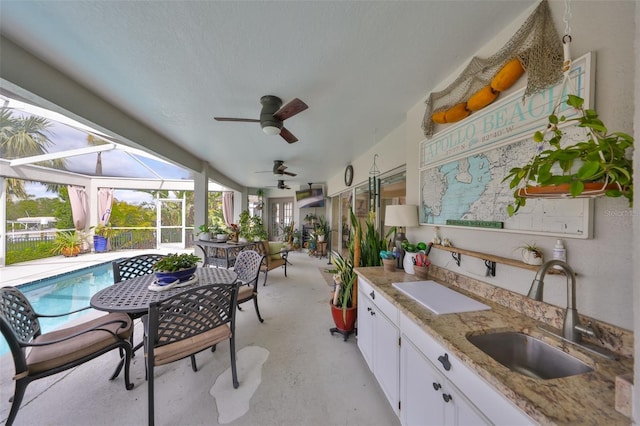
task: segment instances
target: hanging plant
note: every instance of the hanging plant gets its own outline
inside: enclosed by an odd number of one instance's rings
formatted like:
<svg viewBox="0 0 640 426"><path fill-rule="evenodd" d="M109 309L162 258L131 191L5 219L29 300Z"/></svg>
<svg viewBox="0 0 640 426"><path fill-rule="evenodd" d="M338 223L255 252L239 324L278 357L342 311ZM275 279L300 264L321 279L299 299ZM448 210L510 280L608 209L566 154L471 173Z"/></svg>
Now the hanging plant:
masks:
<svg viewBox="0 0 640 426"><path fill-rule="evenodd" d="M533 138L536 143L548 143L550 148L542 150L531 159L529 163L521 167L512 168L503 181L510 181L510 188L514 190L514 203L506 207L510 217L526 204L526 198L550 196L556 197L562 193L572 197L593 196L626 197L631 207L633 202L633 164L631 158L634 138L626 133L618 132L609 132L595 110L583 108L584 101L580 96L568 95L567 105L578 110L580 116L570 119L556 115L557 106L548 118L547 130L535 132ZM566 134L559 127L560 123L575 121L579 127L587 129L585 139L564 147L561 145ZM596 189L590 189L594 184Z"/></svg>

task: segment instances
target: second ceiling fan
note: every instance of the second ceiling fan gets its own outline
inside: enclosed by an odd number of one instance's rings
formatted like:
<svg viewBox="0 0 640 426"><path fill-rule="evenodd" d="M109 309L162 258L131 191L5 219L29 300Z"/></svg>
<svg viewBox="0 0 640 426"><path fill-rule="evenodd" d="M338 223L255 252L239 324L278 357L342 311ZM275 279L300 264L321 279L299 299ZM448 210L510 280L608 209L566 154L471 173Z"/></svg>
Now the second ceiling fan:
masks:
<svg viewBox="0 0 640 426"><path fill-rule="evenodd" d="M307 109L309 107L297 97L282 107L282 101L279 97L271 95L266 95L261 97L260 101L262 105L262 108L259 119L223 117L213 117L217 121L252 122L258 122L266 134L274 135L278 134L289 143L293 143L299 140L283 126L283 121Z"/></svg>

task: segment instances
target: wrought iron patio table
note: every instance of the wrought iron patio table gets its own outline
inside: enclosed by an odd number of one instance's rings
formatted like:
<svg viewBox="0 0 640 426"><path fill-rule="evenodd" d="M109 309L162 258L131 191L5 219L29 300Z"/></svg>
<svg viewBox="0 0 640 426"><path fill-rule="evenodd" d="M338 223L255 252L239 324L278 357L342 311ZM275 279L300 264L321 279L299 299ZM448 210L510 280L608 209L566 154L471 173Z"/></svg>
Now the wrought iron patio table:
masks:
<svg viewBox="0 0 640 426"><path fill-rule="evenodd" d="M194 241L194 245L201 249L205 256L204 261L204 266L214 266L218 267L229 268L233 266L238 253L243 250L248 249L255 249L257 242L247 242L243 243L196 240Z"/></svg>
<svg viewBox="0 0 640 426"><path fill-rule="evenodd" d="M211 283L221 283L231 284L236 281L237 275L234 271L222 268L211 268L201 267L196 269L197 283L184 287L175 287L162 291L155 291L147 289L155 280L155 274L144 275L120 282L101 290L91 297L90 304L94 309L110 312L143 313L148 311L150 303L163 300L194 286Z"/></svg>

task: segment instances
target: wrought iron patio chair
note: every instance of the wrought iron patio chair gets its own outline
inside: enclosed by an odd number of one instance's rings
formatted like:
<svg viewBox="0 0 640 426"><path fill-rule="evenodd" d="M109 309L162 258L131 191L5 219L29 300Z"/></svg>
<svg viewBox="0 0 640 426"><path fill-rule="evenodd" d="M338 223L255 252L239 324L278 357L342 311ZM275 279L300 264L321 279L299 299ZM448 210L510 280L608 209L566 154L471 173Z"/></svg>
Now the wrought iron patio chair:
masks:
<svg viewBox="0 0 640 426"><path fill-rule="evenodd" d="M238 306L238 310L241 310L240 304L253 300L256 313L260 322L265 322L261 316L258 305L258 281L261 270L261 266L264 266L265 258L266 257L253 250L244 250L239 253L233 269L238 275L238 280L243 284L239 287L237 300Z"/></svg>
<svg viewBox="0 0 640 426"><path fill-rule="evenodd" d="M153 265L165 257L165 255L154 253L146 253L112 262L112 266L114 278L114 283L125 281L140 276L154 273ZM129 314L132 320L136 320L147 313L140 313L138 314ZM140 343L134 347L134 352L142 346L142 343ZM132 326L131 343L133 346L133 328Z"/></svg>
<svg viewBox="0 0 640 426"><path fill-rule="evenodd" d="M50 317L58 317L81 311L89 307L58 315L46 315L36 313L24 294L15 287L2 287L0 291L0 329L9 346L13 359L15 370L15 387L12 403L6 425L10 426L14 421L29 383L36 380L70 369L117 348L124 352L125 387L128 391L134 387L129 378L129 370L132 351L129 340L132 329L132 322L128 315L121 313L111 313L85 322L81 324L42 334L39 318Z"/></svg>
<svg viewBox="0 0 640 426"><path fill-rule="evenodd" d="M238 284L208 284L186 290L162 301L151 303L145 323L145 357L148 385L148 425L154 425L154 367L190 357L193 371L197 371L195 354L209 348L214 352L218 343L228 339L230 344L232 378L234 389L239 386L236 367L235 334L235 313Z"/></svg>

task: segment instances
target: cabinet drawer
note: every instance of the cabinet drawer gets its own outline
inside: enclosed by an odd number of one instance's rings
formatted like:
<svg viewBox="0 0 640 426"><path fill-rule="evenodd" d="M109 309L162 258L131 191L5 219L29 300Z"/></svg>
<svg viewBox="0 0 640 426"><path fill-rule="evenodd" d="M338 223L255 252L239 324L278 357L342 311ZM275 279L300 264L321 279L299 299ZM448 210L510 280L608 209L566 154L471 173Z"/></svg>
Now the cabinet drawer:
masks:
<svg viewBox="0 0 640 426"><path fill-rule="evenodd" d="M394 325L399 326L399 309L392 303L380 292L376 289L366 280L359 276L358 279L358 287L376 306Z"/></svg>

